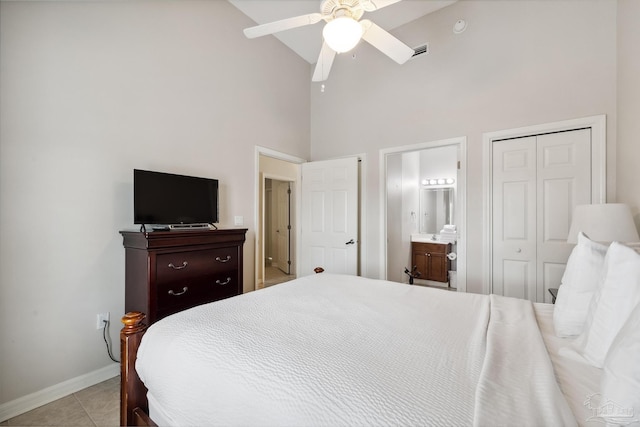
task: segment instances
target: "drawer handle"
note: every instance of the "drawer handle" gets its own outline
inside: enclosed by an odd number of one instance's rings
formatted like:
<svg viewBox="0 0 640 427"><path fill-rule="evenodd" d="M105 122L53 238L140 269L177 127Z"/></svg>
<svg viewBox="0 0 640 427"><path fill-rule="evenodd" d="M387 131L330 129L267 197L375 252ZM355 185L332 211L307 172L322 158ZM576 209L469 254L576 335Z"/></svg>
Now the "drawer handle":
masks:
<svg viewBox="0 0 640 427"><path fill-rule="evenodd" d="M188 264L188 262L187 261L183 261L182 266L176 266L172 263L170 263L169 262L168 267L172 268L176 270L180 270L186 268Z"/></svg>
<svg viewBox="0 0 640 427"><path fill-rule="evenodd" d="M172 290L169 290L168 293L169 295L178 296L185 294L188 290L188 287L183 287L182 291L177 293Z"/></svg>
<svg viewBox="0 0 640 427"><path fill-rule="evenodd" d="M225 263L231 260L231 256L227 254L226 259L222 259L218 256L214 259L217 261L223 263Z"/></svg>
<svg viewBox="0 0 640 427"><path fill-rule="evenodd" d="M426 254L429 258L431 255L430 253L426 253Z"/></svg>
<svg viewBox="0 0 640 427"><path fill-rule="evenodd" d="M215 281L216 284L221 285L225 285L231 282L231 277L227 277L227 279L223 282L222 283L219 279Z"/></svg>

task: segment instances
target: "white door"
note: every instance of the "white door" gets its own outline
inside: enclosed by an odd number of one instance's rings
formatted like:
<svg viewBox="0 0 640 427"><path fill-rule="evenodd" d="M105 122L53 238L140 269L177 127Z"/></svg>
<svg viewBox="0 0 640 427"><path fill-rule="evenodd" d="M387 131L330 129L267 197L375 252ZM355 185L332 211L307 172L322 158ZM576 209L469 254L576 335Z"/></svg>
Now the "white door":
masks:
<svg viewBox="0 0 640 427"><path fill-rule="evenodd" d="M494 142L493 149L493 285L492 293L512 297L528 299L535 299L536 279L535 261L536 257L536 219L535 215L536 193L536 137Z"/></svg>
<svg viewBox="0 0 640 427"><path fill-rule="evenodd" d="M574 206L591 203L591 129L575 130L493 142L493 274L492 293L542 302L547 300L548 288L558 288L572 246L566 243Z"/></svg>
<svg viewBox="0 0 640 427"><path fill-rule="evenodd" d="M290 235L291 231L290 216L290 183L283 181L273 181L275 185L275 196L277 201L276 206L276 228L275 232L276 246L276 264L278 268L286 274L290 274L290 266L291 262L290 255Z"/></svg>
<svg viewBox="0 0 640 427"><path fill-rule="evenodd" d="M299 276L314 274L315 267L321 267L327 272L357 275L358 262L358 159L356 157L324 161L312 162L302 164L301 196L301 222L300 226L301 240L299 266Z"/></svg>

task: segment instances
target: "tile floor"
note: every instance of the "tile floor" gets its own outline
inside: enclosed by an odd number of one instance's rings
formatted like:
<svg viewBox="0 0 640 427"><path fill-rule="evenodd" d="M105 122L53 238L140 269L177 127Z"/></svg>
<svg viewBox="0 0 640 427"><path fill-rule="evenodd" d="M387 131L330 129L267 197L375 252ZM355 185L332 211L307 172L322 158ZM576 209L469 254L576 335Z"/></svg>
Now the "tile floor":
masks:
<svg viewBox="0 0 640 427"><path fill-rule="evenodd" d="M64 426L109 427L119 426L119 393L120 377L118 376L82 390L16 417L0 423L0 426L49 426L53 427Z"/></svg>
<svg viewBox="0 0 640 427"><path fill-rule="evenodd" d="M265 271L265 279L264 286L266 287L281 283L287 282L287 281L295 279L295 274L287 275L276 267L266 266Z"/></svg>

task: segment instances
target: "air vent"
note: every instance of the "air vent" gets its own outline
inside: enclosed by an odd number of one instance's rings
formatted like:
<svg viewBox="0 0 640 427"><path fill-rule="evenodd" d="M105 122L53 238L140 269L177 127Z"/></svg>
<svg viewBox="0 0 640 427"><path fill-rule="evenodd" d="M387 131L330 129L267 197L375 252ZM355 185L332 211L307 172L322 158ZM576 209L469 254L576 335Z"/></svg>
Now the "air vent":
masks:
<svg viewBox="0 0 640 427"><path fill-rule="evenodd" d="M418 46L414 48L414 53L411 58L415 58L419 56L425 55L430 53L429 47L429 43L425 43L425 44Z"/></svg>

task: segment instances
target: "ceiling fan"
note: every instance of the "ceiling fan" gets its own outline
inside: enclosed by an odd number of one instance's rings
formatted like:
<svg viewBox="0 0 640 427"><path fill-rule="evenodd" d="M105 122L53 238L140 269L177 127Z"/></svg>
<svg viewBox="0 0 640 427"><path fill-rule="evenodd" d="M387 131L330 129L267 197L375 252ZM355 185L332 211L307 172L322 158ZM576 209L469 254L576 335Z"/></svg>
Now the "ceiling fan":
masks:
<svg viewBox="0 0 640 427"><path fill-rule="evenodd" d="M323 30L323 43L313 76L311 81L323 81L327 79L336 54L350 51L362 38L366 41L399 64L403 64L414 55L415 51L374 23L366 19L360 20L365 12L371 12L401 1L402 0L323 0L320 6L320 12L285 19L244 29L244 34L249 38L254 38L308 25L316 24L322 20L327 21Z"/></svg>

